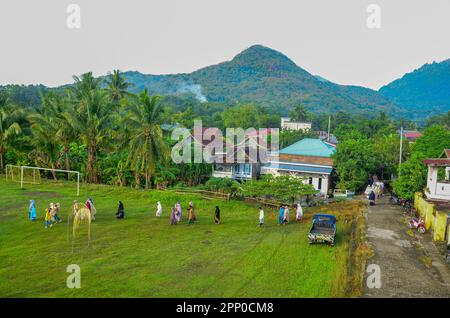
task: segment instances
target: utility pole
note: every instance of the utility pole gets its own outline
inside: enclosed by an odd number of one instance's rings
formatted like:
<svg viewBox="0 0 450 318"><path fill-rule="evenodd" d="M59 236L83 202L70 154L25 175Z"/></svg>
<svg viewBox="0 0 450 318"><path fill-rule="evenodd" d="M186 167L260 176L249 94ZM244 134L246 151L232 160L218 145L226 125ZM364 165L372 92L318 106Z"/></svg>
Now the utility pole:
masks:
<svg viewBox="0 0 450 318"><path fill-rule="evenodd" d="M399 162L398 177L400 177L400 167L402 163L402 152L403 144L402 146L403 140L403 126L401 126L400 135L400 149Z"/></svg>
<svg viewBox="0 0 450 318"><path fill-rule="evenodd" d="M330 133L331 119L331 115L329 115L328 127L327 140L329 143L330 139Z"/></svg>

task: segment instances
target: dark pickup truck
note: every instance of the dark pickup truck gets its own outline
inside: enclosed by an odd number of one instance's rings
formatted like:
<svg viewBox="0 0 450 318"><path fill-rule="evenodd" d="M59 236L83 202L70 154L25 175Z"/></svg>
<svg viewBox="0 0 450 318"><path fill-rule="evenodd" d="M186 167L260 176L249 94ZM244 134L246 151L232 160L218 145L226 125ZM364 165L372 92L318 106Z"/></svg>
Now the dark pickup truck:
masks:
<svg viewBox="0 0 450 318"><path fill-rule="evenodd" d="M315 243L325 243L329 244L333 246L335 242L336 230L336 220L335 216L327 214L315 214L313 220L312 225L310 231L308 235L308 241L310 244Z"/></svg>

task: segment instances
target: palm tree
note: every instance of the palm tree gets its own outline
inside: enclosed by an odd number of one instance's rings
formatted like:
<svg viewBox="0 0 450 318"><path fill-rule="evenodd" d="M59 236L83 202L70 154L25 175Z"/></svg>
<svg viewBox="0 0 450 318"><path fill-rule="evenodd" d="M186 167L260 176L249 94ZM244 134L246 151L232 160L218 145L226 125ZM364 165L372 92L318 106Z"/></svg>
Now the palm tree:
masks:
<svg viewBox="0 0 450 318"><path fill-rule="evenodd" d="M310 114L307 110L302 104L299 104L295 106L294 107L289 113L289 116L292 121L297 121L302 122L310 120Z"/></svg>
<svg viewBox="0 0 450 318"><path fill-rule="evenodd" d="M55 114L54 104L50 102L52 96L50 93L45 95L41 95L42 109L38 109L36 112L29 115L27 120L31 123L32 133L32 142L35 147L35 151L37 155L37 160L42 162L45 165L55 170L59 154L59 144L57 136L58 126L58 120ZM56 173L52 171L53 178L56 180Z"/></svg>
<svg viewBox="0 0 450 318"><path fill-rule="evenodd" d="M117 106L121 103L119 102L128 95L128 88L130 88L131 84L127 82L125 78L121 73L119 70L114 70L112 74L108 75L109 79L107 82L110 97L114 105Z"/></svg>
<svg viewBox="0 0 450 318"><path fill-rule="evenodd" d="M129 153L128 162L132 167L136 167L145 175L145 188L151 187L152 178L155 172L156 164L160 158L164 162L168 161L169 150L163 139L163 134L159 122L160 111L159 96L150 97L146 89L135 98L129 108L129 112L126 117L124 123L132 133L129 145Z"/></svg>
<svg viewBox="0 0 450 318"><path fill-rule="evenodd" d="M55 117L57 126L56 136L58 141L63 145L64 158L65 164L65 170L71 170L70 153L70 144L74 141L77 136L76 132L73 127L68 121L64 114L65 112L69 111L69 107L73 107L72 102L69 94L63 95L55 94L57 93L48 92L44 95L41 95L41 99L43 107Z"/></svg>
<svg viewBox="0 0 450 318"><path fill-rule="evenodd" d="M12 136L20 134L22 130L19 124L19 119L23 113L20 109L16 108L10 104L8 94L3 91L0 94L0 170L2 171L4 167L4 156L6 152L9 142Z"/></svg>
<svg viewBox="0 0 450 318"><path fill-rule="evenodd" d="M110 128L111 126L110 119L113 117L110 109L110 102L108 96L107 91L100 88L100 82L92 77L92 73L85 73L80 78L74 77L76 84L73 90L73 100L74 106L69 108L63 115L77 133L79 137L86 145L87 149L86 178L88 182L98 183L100 181L97 169L97 156L99 151L106 143L111 132Z"/></svg>
<svg viewBox="0 0 450 318"><path fill-rule="evenodd" d="M73 76L74 82L75 80L75 85L71 87L72 91L77 99L81 99L87 95L92 91L95 90L100 89L101 83L101 79L95 78L92 73L93 72L90 72L83 74L80 76Z"/></svg>

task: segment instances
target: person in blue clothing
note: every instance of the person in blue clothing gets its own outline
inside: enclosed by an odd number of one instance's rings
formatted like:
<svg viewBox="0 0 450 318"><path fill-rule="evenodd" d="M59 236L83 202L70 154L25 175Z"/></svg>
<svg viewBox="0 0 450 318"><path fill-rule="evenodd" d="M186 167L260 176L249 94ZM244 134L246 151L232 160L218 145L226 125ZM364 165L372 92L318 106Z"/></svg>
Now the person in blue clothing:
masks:
<svg viewBox="0 0 450 318"><path fill-rule="evenodd" d="M29 213L29 217L30 221L32 221L36 220L36 213L35 202L34 200L30 200Z"/></svg>
<svg viewBox="0 0 450 318"><path fill-rule="evenodd" d="M280 206L279 215L278 221L278 225L283 224L284 214L285 210L284 212L284 206Z"/></svg>

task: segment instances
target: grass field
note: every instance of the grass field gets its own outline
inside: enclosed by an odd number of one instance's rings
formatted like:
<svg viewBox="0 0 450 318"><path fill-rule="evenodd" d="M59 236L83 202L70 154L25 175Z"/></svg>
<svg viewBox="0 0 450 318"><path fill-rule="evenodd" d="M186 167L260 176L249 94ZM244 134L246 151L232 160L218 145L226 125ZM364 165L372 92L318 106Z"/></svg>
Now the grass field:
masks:
<svg viewBox="0 0 450 318"><path fill-rule="evenodd" d="M306 211L306 219L303 224L276 225L276 211L266 211L266 227L258 228L259 212L257 206L237 201L213 201L190 195L181 195L168 191L143 191L99 185L82 185L80 200L84 202L88 194L93 197L97 210L97 219L91 228L92 233L91 246L87 246L87 232L84 226L72 245L68 237L67 216L76 193L74 184L65 182L28 185L23 191L17 183L6 182L0 178L0 297L329 297L344 296L347 278L350 222L338 222L337 244L333 247L307 244L307 236L313 211ZM194 201L198 221L193 225L188 225L184 222L175 226L169 226L169 207L180 199L185 214L188 201ZM44 228L43 211L50 202L60 202L62 209L60 214L64 222L48 229ZM66 288L66 267L70 264L78 264L81 268L81 289ZM35 199L39 219L33 223L28 220L28 199ZM118 199L124 202L126 213L126 220L115 220ZM217 204L221 207L222 224L216 226L213 221L214 208ZM163 206L163 218L155 217L156 203L159 199Z"/></svg>

